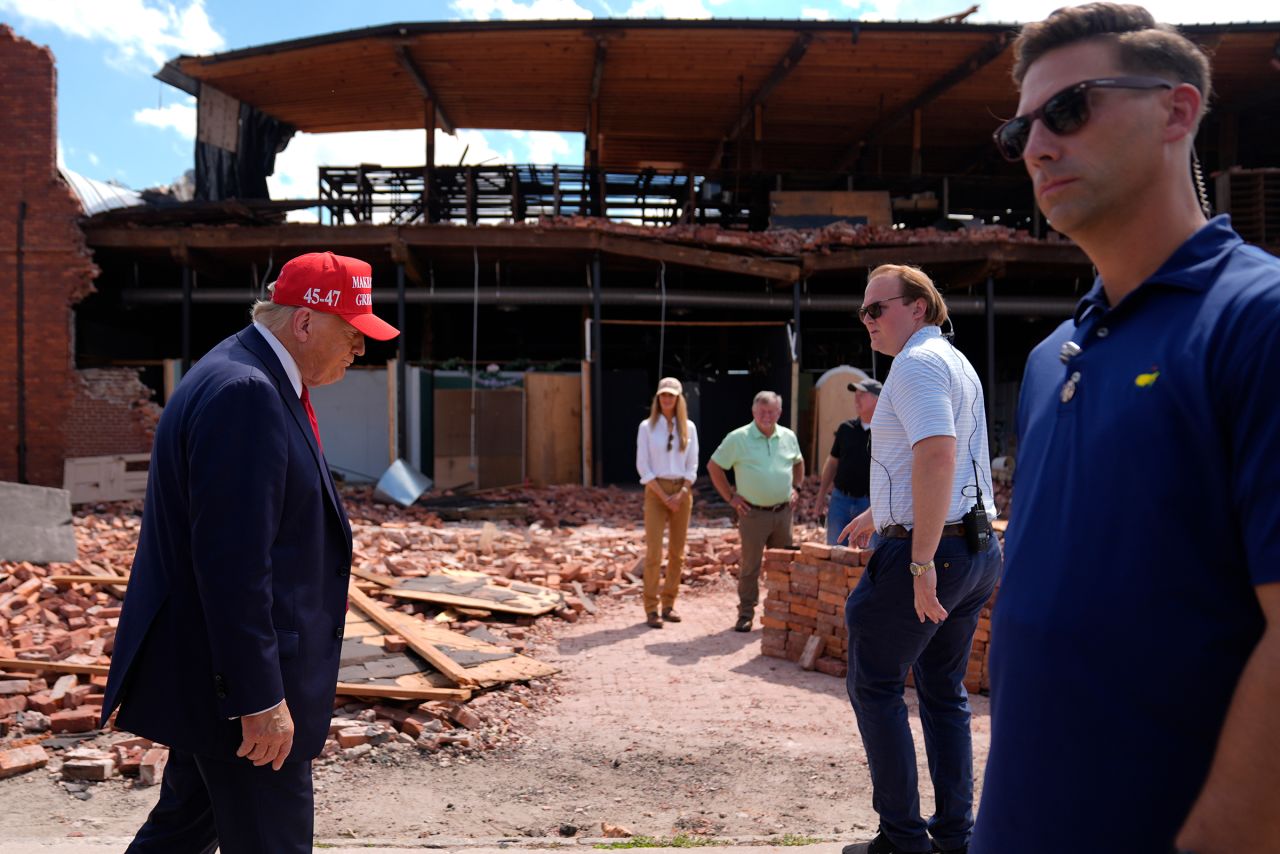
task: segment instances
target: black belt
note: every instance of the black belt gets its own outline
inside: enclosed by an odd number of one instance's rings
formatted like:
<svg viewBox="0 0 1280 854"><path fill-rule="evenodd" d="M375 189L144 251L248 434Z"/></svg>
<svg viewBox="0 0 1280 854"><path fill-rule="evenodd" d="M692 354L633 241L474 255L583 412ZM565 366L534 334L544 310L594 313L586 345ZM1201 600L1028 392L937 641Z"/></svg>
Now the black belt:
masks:
<svg viewBox="0 0 1280 854"><path fill-rule="evenodd" d="M748 506L753 509L766 512L778 512L791 506L789 501L770 506L759 506L743 499Z"/></svg>
<svg viewBox="0 0 1280 854"><path fill-rule="evenodd" d="M911 530L902 525L890 524L879 532L882 537L889 539L909 539L911 535ZM958 536L963 537L965 533L965 525L961 522L943 525L941 536Z"/></svg>

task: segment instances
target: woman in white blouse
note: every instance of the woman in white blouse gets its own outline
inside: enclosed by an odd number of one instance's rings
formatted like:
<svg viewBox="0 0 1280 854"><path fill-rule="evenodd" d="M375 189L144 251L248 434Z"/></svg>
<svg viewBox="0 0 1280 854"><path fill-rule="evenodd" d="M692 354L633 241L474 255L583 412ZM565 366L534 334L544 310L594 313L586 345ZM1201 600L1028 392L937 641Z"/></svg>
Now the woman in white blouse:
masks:
<svg viewBox="0 0 1280 854"><path fill-rule="evenodd" d="M698 463L698 444L696 426L688 420L686 403L679 380L669 377L660 380L652 403L650 416L639 424L637 439L637 469L645 489L644 517L647 548L643 582L643 601L647 625L652 628L662 628L663 621L680 623L681 619L674 609L684 563L686 537L692 509L692 490ZM659 573L662 560L663 534L669 525L669 543L665 579L659 597Z"/></svg>

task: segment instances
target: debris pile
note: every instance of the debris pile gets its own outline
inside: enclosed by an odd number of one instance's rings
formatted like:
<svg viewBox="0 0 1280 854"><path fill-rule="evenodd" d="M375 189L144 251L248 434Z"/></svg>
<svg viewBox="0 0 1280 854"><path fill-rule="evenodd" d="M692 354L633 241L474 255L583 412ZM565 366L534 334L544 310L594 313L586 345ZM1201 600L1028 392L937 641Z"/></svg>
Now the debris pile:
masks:
<svg viewBox="0 0 1280 854"><path fill-rule="evenodd" d="M1023 243L1042 243L1027 231L999 225L976 225L950 230L932 228L896 228L840 221L817 228L774 228L764 231L748 231L723 228L717 225L684 224L661 228L612 221L594 217L541 217L532 227L590 229L605 233L710 247L731 248L773 255L794 256L803 253L830 254L843 248L924 244Z"/></svg>
<svg viewBox="0 0 1280 854"><path fill-rule="evenodd" d="M461 760L518 736L510 722L553 690L547 678L557 669L528 656L550 632L543 615L571 621L596 611L598 597L638 597L642 586L644 546L642 493L612 488L508 489L484 495L485 502L519 510L492 521L466 521L446 526L428 502L405 508L373 502L368 488L344 488L354 534L353 580L339 676L339 695L322 761L338 761L413 751L434 755L442 763ZM121 732L97 729L113 642L140 529L141 502L98 504L73 516L80 558L71 564L0 563L0 778L46 767L75 797L90 797L92 782L125 777L147 786L159 779L168 755L163 747ZM684 583L698 586L724 574L736 574L740 556L737 534L725 511L702 494L688 540ZM797 525L797 537L819 535L816 530ZM816 493L816 477L804 494Z"/></svg>

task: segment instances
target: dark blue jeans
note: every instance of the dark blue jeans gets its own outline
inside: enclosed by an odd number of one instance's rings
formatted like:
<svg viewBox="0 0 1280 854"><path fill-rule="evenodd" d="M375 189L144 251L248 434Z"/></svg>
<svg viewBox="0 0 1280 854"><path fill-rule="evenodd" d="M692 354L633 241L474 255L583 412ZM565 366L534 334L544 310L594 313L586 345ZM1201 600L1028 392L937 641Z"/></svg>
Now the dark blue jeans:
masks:
<svg viewBox="0 0 1280 854"><path fill-rule="evenodd" d="M856 497L848 494L833 486L829 499L827 515L827 537L826 541L828 545L837 545L836 539L854 517L866 510L870 502L868 496Z"/></svg>
<svg viewBox="0 0 1280 854"><path fill-rule="evenodd" d="M849 637L847 688L867 755L873 786L873 806L880 818L880 828L897 848L905 852L930 852L930 835L944 851L966 846L973 827L973 767L968 696L963 683L979 614L994 588L1003 558L994 537L984 552L970 556L963 537L943 537L934 559L938 578L938 598L949 614L942 623L920 622L914 610L913 579L907 567L911 560L910 539L883 539L846 604L845 618ZM936 806L935 814L926 823L920 815L916 755L903 695L908 669L913 672Z"/></svg>

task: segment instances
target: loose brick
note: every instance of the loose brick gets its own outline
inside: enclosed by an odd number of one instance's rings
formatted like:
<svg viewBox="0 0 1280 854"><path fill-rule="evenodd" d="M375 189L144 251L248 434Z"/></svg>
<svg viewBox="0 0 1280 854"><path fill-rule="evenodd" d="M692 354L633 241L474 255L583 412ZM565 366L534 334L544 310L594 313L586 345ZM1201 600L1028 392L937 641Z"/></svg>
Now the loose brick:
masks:
<svg viewBox="0 0 1280 854"><path fill-rule="evenodd" d="M100 709L92 706L83 706L76 709L57 711L50 715L51 728L53 732L58 733L66 732L71 733L87 732L95 730Z"/></svg>
<svg viewBox="0 0 1280 854"><path fill-rule="evenodd" d="M143 754L138 772L138 785L147 786L155 785L161 781L169 758L169 750L164 748L151 748Z"/></svg>
<svg viewBox="0 0 1280 854"><path fill-rule="evenodd" d="M44 748L38 745L29 745L0 751L0 779L10 777L43 767L47 764L49 757Z"/></svg>

